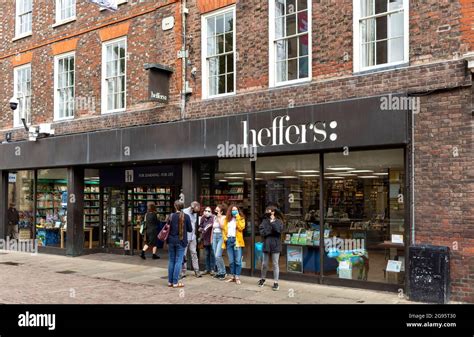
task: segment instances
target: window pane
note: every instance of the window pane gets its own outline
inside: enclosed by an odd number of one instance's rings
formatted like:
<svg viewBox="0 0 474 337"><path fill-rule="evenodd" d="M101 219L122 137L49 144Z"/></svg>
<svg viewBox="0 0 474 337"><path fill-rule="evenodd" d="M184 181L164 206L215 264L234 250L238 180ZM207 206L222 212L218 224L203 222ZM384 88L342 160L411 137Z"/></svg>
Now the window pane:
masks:
<svg viewBox="0 0 474 337"><path fill-rule="evenodd" d="M308 7L308 1L306 0L298 0L298 6L297 10L299 11L306 10Z"/></svg>
<svg viewBox="0 0 474 337"><path fill-rule="evenodd" d="M124 42L120 42L119 47L119 54L120 58L125 58L125 44Z"/></svg>
<svg viewBox="0 0 474 337"><path fill-rule="evenodd" d="M225 36L225 52L229 52L233 51L233 33L227 33Z"/></svg>
<svg viewBox="0 0 474 337"><path fill-rule="evenodd" d="M275 7L275 13L276 17L283 16L285 13L285 0L276 0Z"/></svg>
<svg viewBox="0 0 474 337"><path fill-rule="evenodd" d="M275 19L275 36L277 39L285 36L285 17L280 17Z"/></svg>
<svg viewBox="0 0 474 337"><path fill-rule="evenodd" d="M362 57L362 63L363 67L366 67L375 65L375 43L366 43L368 44L363 44L361 49Z"/></svg>
<svg viewBox="0 0 474 337"><path fill-rule="evenodd" d="M225 74L226 70L226 57L224 54L223 56L219 56L218 60L219 64L219 74Z"/></svg>
<svg viewBox="0 0 474 337"><path fill-rule="evenodd" d="M120 73L118 74L123 75L125 74L125 59L121 59L120 62Z"/></svg>
<svg viewBox="0 0 474 337"><path fill-rule="evenodd" d="M404 35L404 16L403 12L401 12L394 14L390 15L389 20L389 33L390 31L389 37L399 37Z"/></svg>
<svg viewBox="0 0 474 337"><path fill-rule="evenodd" d="M230 12L225 15L225 31L228 32L233 31L233 27L234 17L233 19L234 15L233 12Z"/></svg>
<svg viewBox="0 0 474 337"><path fill-rule="evenodd" d="M217 54L225 53L224 52L224 35L220 35L216 37L217 41Z"/></svg>
<svg viewBox="0 0 474 337"><path fill-rule="evenodd" d="M276 49L277 57L277 61L281 61L286 59L287 57L287 42L286 40L283 40L276 42Z"/></svg>
<svg viewBox="0 0 474 337"><path fill-rule="evenodd" d="M288 60L288 80L294 80L298 78L298 60L296 59L294 60Z"/></svg>
<svg viewBox="0 0 474 337"><path fill-rule="evenodd" d="M404 42L403 38L398 38L390 40L389 41L389 47L390 55L389 62L398 62L403 61L404 57Z"/></svg>
<svg viewBox="0 0 474 337"><path fill-rule="evenodd" d="M379 41L381 42L377 42L377 47L376 45L377 50L377 54L376 56L377 60L377 64L383 64L388 62L388 60L387 41Z"/></svg>
<svg viewBox="0 0 474 337"><path fill-rule="evenodd" d="M288 58L294 58L298 57L298 38L296 37L288 39L287 38L288 44Z"/></svg>
<svg viewBox="0 0 474 337"><path fill-rule="evenodd" d="M214 76L218 75L218 68L219 70L218 58L216 57L209 59L209 74L210 76Z"/></svg>
<svg viewBox="0 0 474 337"><path fill-rule="evenodd" d="M219 80L218 84L219 86L219 92L217 93L221 94L225 93L226 87L226 77L224 74L223 76L219 76Z"/></svg>
<svg viewBox="0 0 474 337"><path fill-rule="evenodd" d="M207 19L207 37L211 37L215 35L215 17L211 17Z"/></svg>
<svg viewBox="0 0 474 337"><path fill-rule="evenodd" d="M299 59L299 78L306 78L309 76L308 57L304 57Z"/></svg>
<svg viewBox="0 0 474 337"><path fill-rule="evenodd" d="M299 37L299 56L304 56L308 55L308 35L304 35Z"/></svg>
<svg viewBox="0 0 474 337"><path fill-rule="evenodd" d="M361 16L364 17L369 16L374 14L374 1L376 0L361 0Z"/></svg>
<svg viewBox="0 0 474 337"><path fill-rule="evenodd" d="M224 19L225 19L224 15L221 15L216 18L216 34L220 34L224 33L225 29L224 27L225 25Z"/></svg>
<svg viewBox="0 0 474 337"><path fill-rule="evenodd" d="M387 12L387 0L375 0L375 14L379 14L382 13Z"/></svg>
<svg viewBox="0 0 474 337"><path fill-rule="evenodd" d="M234 74L231 74L227 75L227 92L229 93L234 91Z"/></svg>
<svg viewBox="0 0 474 337"><path fill-rule="evenodd" d="M384 17L378 17L376 20L376 32L377 40L386 39L387 37L387 16L382 16Z"/></svg>
<svg viewBox="0 0 474 337"><path fill-rule="evenodd" d="M228 56L227 54L227 73L230 73L234 71L234 56L233 54L229 54Z"/></svg>
<svg viewBox="0 0 474 337"><path fill-rule="evenodd" d="M392 10L402 9L403 7L403 0L389 0L389 4L388 4L390 12Z"/></svg>
<svg viewBox="0 0 474 337"><path fill-rule="evenodd" d="M286 36L290 36L296 34L296 15L290 15L286 17Z"/></svg>
<svg viewBox="0 0 474 337"><path fill-rule="evenodd" d="M207 55L210 56L215 55L216 51L216 45L215 38L213 37L209 37L207 40Z"/></svg>
<svg viewBox="0 0 474 337"><path fill-rule="evenodd" d="M296 0L287 0L286 3L286 14L291 14L296 12Z"/></svg>
<svg viewBox="0 0 474 337"><path fill-rule="evenodd" d="M209 82L209 93L211 96L216 95L219 93L217 92L218 86L218 77L216 76L212 76L214 77L210 77Z"/></svg>
<svg viewBox="0 0 474 337"><path fill-rule="evenodd" d="M298 33L308 32L308 13L306 12L300 12L302 13L298 13Z"/></svg>
<svg viewBox="0 0 474 337"><path fill-rule="evenodd" d="M375 41L375 20L373 19L370 19L362 21L361 25L362 43Z"/></svg>

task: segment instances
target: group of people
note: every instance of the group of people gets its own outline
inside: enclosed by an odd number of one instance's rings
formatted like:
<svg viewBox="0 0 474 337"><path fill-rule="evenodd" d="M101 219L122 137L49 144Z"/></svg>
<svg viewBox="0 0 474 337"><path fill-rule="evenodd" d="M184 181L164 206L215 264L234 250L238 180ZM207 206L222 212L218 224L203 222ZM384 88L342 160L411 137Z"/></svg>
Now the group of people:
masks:
<svg viewBox="0 0 474 337"><path fill-rule="evenodd" d="M188 208L184 208L184 203L178 200L174 204L174 211L166 220L170 227L167 243L169 255L168 262L168 287L179 288L185 287L182 281L186 276L187 268L186 257L189 250L191 257L191 262L195 276L199 278L203 275L210 274L216 279L241 284L242 258L245 245L244 241L245 219L241 209L236 205L219 204L212 210L210 206L205 207L202 216L200 216L201 206L198 201L193 201ZM263 242L263 260L261 274L261 278L258 282L258 286L263 287L266 281L266 276L271 258L273 267L274 283L272 289L279 290L279 259L282 248L281 237L284 226L284 217L277 204L269 204L266 209L265 214L260 224L259 229ZM158 219L155 206L150 204L145 218L146 230L146 242L140 256L145 259L145 253L151 246L153 251L153 259L158 259L157 251ZM197 251L200 243L205 252L205 272L200 272ZM223 256L224 251L227 251L231 278L227 278L226 268Z"/></svg>

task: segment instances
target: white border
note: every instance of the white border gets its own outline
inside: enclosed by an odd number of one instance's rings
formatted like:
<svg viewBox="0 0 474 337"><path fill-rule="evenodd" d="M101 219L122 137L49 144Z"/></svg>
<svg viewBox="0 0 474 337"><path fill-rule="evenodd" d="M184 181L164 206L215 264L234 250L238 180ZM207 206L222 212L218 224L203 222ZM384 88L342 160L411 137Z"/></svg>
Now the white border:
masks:
<svg viewBox="0 0 474 337"><path fill-rule="evenodd" d="M201 16L201 53L202 67L201 65L202 73L202 99L206 99L217 98L235 95L237 92L237 62L238 54L237 50L236 31L236 20L237 22L236 13L236 5L232 5L206 14ZM233 31L234 64L234 88L233 92L221 94L214 95L210 96L208 88L209 83L208 76L209 68L207 62L207 24L206 20L210 17L227 13L232 11L234 17L233 24L234 24Z"/></svg>
<svg viewBox="0 0 474 337"><path fill-rule="evenodd" d="M107 114L126 111L127 105L127 61L128 46L127 41L127 36L123 36L121 37L107 41L102 43L102 62L101 85L101 114ZM124 104L124 108L112 110L107 110L107 89L105 81L106 69L106 48L108 45L116 43L122 41L122 39L125 43L125 91Z"/></svg>
<svg viewBox="0 0 474 337"><path fill-rule="evenodd" d="M361 13L360 12L360 0L353 0L353 72L356 73L363 71L372 70L376 70L399 65L407 64L409 61L409 41L410 37L409 24L409 0L403 0L404 20L404 60L398 62L386 63L378 65L367 67L361 67L360 64L361 60L360 55L360 30L359 21Z"/></svg>
<svg viewBox="0 0 474 337"><path fill-rule="evenodd" d="M76 106L75 102L76 92L76 55L75 51L70 52L54 56L54 96L53 94L54 100L54 122L58 121L71 120L75 118L75 114ZM59 60L65 58L69 57L74 56L74 67L73 71L74 81L74 103L73 116L60 118L59 115L59 104L58 106L59 100L58 93L57 88L58 90L58 68Z"/></svg>
<svg viewBox="0 0 474 337"><path fill-rule="evenodd" d="M269 50L269 87L275 87L312 82L313 58L313 54L312 35L313 31L312 26L312 12L313 1L307 0L308 4L308 73L308 77L300 79L278 82L276 80L276 68L275 55L276 53L274 41L275 35L275 0L269 0Z"/></svg>

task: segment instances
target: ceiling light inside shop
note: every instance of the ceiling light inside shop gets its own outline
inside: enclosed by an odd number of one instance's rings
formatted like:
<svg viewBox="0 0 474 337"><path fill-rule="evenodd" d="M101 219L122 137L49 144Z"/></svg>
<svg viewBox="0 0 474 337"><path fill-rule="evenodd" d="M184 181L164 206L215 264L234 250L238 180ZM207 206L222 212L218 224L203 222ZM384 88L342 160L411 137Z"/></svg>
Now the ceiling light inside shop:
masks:
<svg viewBox="0 0 474 337"><path fill-rule="evenodd" d="M356 174L350 173L340 173L337 175L345 177L350 177L357 176Z"/></svg>
<svg viewBox="0 0 474 337"><path fill-rule="evenodd" d="M370 175L372 176L359 176L359 178L366 179L370 179L379 178L381 177Z"/></svg>
<svg viewBox="0 0 474 337"><path fill-rule="evenodd" d="M388 176L388 173L374 173L374 175L381 176Z"/></svg>
<svg viewBox="0 0 474 337"><path fill-rule="evenodd" d="M350 173L372 173L375 171L371 170L351 170Z"/></svg>
<svg viewBox="0 0 474 337"><path fill-rule="evenodd" d="M257 171L258 174L281 174L284 172L272 171Z"/></svg>
<svg viewBox="0 0 474 337"><path fill-rule="evenodd" d="M355 170L355 168L349 167L328 167L327 170L340 171L346 171Z"/></svg>
<svg viewBox="0 0 474 337"><path fill-rule="evenodd" d="M319 171L315 170L295 170L295 172L300 173L319 173Z"/></svg>
<svg viewBox="0 0 474 337"><path fill-rule="evenodd" d="M233 180L241 180L245 178L243 177L224 177L224 179Z"/></svg>
<svg viewBox="0 0 474 337"><path fill-rule="evenodd" d="M246 173L244 172L232 172L230 173L224 173L227 175L231 175L229 176L236 175L246 175Z"/></svg>
<svg viewBox="0 0 474 337"><path fill-rule="evenodd" d="M227 182L227 180L222 179L220 180L218 181L220 182Z"/></svg>
<svg viewBox="0 0 474 337"><path fill-rule="evenodd" d="M307 174L303 175L298 175L301 177L319 177L319 175L315 174Z"/></svg>
<svg viewBox="0 0 474 337"><path fill-rule="evenodd" d="M249 178L245 178L245 180L251 181L253 179ZM255 178L255 180L263 180L263 178Z"/></svg>
<svg viewBox="0 0 474 337"><path fill-rule="evenodd" d="M344 179L344 177L336 176L332 177L325 177L325 179L331 179L336 180L336 179L340 180Z"/></svg>
<svg viewBox="0 0 474 337"><path fill-rule="evenodd" d="M278 176L275 178L282 179L296 179L299 177L295 176Z"/></svg>

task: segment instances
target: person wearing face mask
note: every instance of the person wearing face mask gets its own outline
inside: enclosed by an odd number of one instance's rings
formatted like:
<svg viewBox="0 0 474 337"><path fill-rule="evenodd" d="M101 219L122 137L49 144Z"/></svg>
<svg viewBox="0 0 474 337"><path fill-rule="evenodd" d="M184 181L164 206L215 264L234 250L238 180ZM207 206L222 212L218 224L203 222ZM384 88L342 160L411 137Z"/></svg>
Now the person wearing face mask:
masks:
<svg viewBox="0 0 474 337"><path fill-rule="evenodd" d="M223 234L223 241L222 248L227 250L229 261L230 273L234 276L226 282L234 282L239 285L241 284L240 277L242 266L242 251L245 246L244 242L243 233L245 226L245 219L242 213L237 206L231 205L227 212L226 218L224 219Z"/></svg>
<svg viewBox="0 0 474 337"><path fill-rule="evenodd" d="M211 207L206 207L200 222L198 230L201 235L201 241L203 245L205 252L206 269L203 274L204 275L210 274L214 276L215 264L215 258L214 253L212 247L212 241L213 225L215 217L212 213Z"/></svg>
<svg viewBox="0 0 474 337"><path fill-rule="evenodd" d="M225 205L217 205L215 209L215 213L212 232L212 246L217 268L217 274L213 277L219 280L225 280L226 274L226 270L224 260L222 255L223 251L222 247L223 241L222 232L224 224L226 210Z"/></svg>
<svg viewBox="0 0 474 337"><path fill-rule="evenodd" d="M196 278L202 277L202 276L199 270L199 262L197 252L197 247L198 237L197 232L199 224L200 203L196 201L193 201L189 208L184 209L183 212L189 216L191 220L192 228L192 232L187 233L188 244L185 250L184 257L186 258L188 250L190 251L191 255L192 266L194 270ZM182 267L182 278L186 277L187 266L185 261Z"/></svg>
<svg viewBox="0 0 474 337"><path fill-rule="evenodd" d="M260 233L264 241L263 252L264 253L261 274L261 278L258 283L258 287L264 287L266 276L268 270L270 258L272 259L274 282L272 289L275 291L279 290L278 280L279 282L279 259L282 248L281 240L281 236L284 226L284 216L278 208L270 204L266 209L265 215L259 227Z"/></svg>

